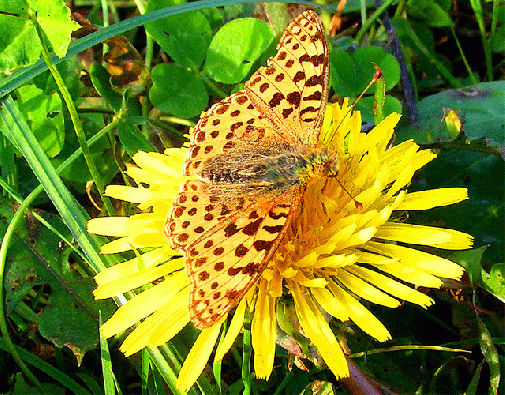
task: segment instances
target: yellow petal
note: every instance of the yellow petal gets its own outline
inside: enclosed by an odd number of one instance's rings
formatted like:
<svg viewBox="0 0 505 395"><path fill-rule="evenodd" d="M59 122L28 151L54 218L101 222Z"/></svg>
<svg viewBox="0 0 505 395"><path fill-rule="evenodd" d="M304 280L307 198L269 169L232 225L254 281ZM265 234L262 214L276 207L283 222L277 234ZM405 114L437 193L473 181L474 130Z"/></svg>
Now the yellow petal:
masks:
<svg viewBox="0 0 505 395"><path fill-rule="evenodd" d="M152 228L154 221L159 220L159 218L150 214L140 214L127 217L109 217L97 218L89 220L87 226L88 233L118 237L128 236L138 234L140 229L147 228Z"/></svg>
<svg viewBox="0 0 505 395"><path fill-rule="evenodd" d="M377 253L394 258L395 257L399 259L405 264L429 274L444 278L459 279L463 273L463 268L457 264L447 259L415 249L388 243L368 242L365 247L370 250Z"/></svg>
<svg viewBox="0 0 505 395"><path fill-rule="evenodd" d="M119 308L112 317L103 324L100 329L104 337L108 338L125 330L139 321L152 313L164 305L179 292L184 288L184 280L179 272L175 274L167 278L162 282L155 285L130 299L127 303Z"/></svg>
<svg viewBox="0 0 505 395"><path fill-rule="evenodd" d="M106 187L105 194L106 195L114 198L133 203L141 203L151 198L153 194L153 191L147 188L142 188L132 187L121 185L110 185Z"/></svg>
<svg viewBox="0 0 505 395"><path fill-rule="evenodd" d="M349 239L341 243L340 248L343 249L354 246L359 245L365 244L369 240L376 234L377 229L375 226L371 226L353 234Z"/></svg>
<svg viewBox="0 0 505 395"><path fill-rule="evenodd" d="M400 223L387 223L379 228L375 236L382 239L402 242L412 244L428 245L440 248L453 250L466 249L471 247L473 242L473 237L467 234L455 230L433 227Z"/></svg>
<svg viewBox="0 0 505 395"><path fill-rule="evenodd" d="M132 157L133 161L140 167L152 172L159 172L176 177L179 176L183 161L186 153L186 149L175 148L165 150L164 154L159 154L161 153L139 151Z"/></svg>
<svg viewBox="0 0 505 395"><path fill-rule="evenodd" d="M394 264L400 260L397 258L390 258L379 254L375 254L368 252L355 249L349 249L354 252L356 256L356 261L361 263L365 263L375 265L380 267L390 263Z"/></svg>
<svg viewBox="0 0 505 395"><path fill-rule="evenodd" d="M348 289L355 294L376 304L380 304L391 308L395 308L399 306L400 302L380 290L379 289L356 276L345 269L343 269L338 271L336 276L341 283Z"/></svg>
<svg viewBox="0 0 505 395"><path fill-rule="evenodd" d="M445 206L460 202L468 198L468 190L465 188L438 188L440 189L435 189L410 193L407 194L402 202L396 209L399 210L425 210L440 206Z"/></svg>
<svg viewBox="0 0 505 395"><path fill-rule="evenodd" d="M141 182L153 186L159 184L161 180L163 183L163 187L168 190L172 190L176 189L176 185L181 183L182 179L179 175L175 175L173 170L165 172L155 171L154 172L146 170L145 168L141 168L134 166L129 166L127 171L128 175L135 179L139 183ZM180 168L178 171L180 172Z"/></svg>
<svg viewBox="0 0 505 395"><path fill-rule="evenodd" d="M221 361L224 356L229 350L235 341L243 326L245 312L247 306L247 302L245 298L243 298L237 307L233 315L230 325L222 342L218 345L215 356L214 361L217 362Z"/></svg>
<svg viewBox="0 0 505 395"><path fill-rule="evenodd" d="M169 304L158 310L147 319L146 320L146 328L139 328L139 336L142 336L142 329L146 330L149 324L153 327L150 330L150 336L146 333L148 340L147 346L155 348L164 345L176 335L190 322L190 318L188 306L188 301L189 295L185 292L181 291L177 298L171 299Z"/></svg>
<svg viewBox="0 0 505 395"><path fill-rule="evenodd" d="M184 269L183 257L171 259L174 255L180 255L167 246L163 248L157 248L140 255L142 259L145 268L153 267L163 263L169 264L173 266L173 271ZM98 285L102 285L106 283L121 279L128 275L139 271L139 263L137 257L117 264L103 270L94 277L95 280ZM106 297L112 297L118 293L114 293Z"/></svg>
<svg viewBox="0 0 505 395"><path fill-rule="evenodd" d="M383 342L391 339L391 335L381 322L368 310L362 305L352 296L332 281L328 280L328 287L336 299L340 301L340 302L348 313L351 320L366 333L373 337L379 341Z"/></svg>
<svg viewBox="0 0 505 395"><path fill-rule="evenodd" d="M391 169L391 177L387 181L389 182L394 181L394 177L402 171L406 162L406 159L412 158L418 150L419 146L412 140L408 140L390 148L389 150L385 151L381 157L381 161L387 165L387 167Z"/></svg>
<svg viewBox="0 0 505 395"><path fill-rule="evenodd" d="M357 266L353 266L352 268L348 268L347 270L358 276L377 287L398 298L426 307L434 303L433 299L422 293L389 277L365 268Z"/></svg>
<svg viewBox="0 0 505 395"><path fill-rule="evenodd" d="M175 267L169 262L167 264L163 264L157 267L149 268L136 272L130 274L118 280L101 285L94 290L94 295L96 299L111 297L111 295L115 295L129 291L150 283L160 278L173 272ZM181 273L185 275L185 271L180 273L175 273L177 279L182 278ZM187 284L186 280L185 284Z"/></svg>
<svg viewBox="0 0 505 395"><path fill-rule="evenodd" d="M315 268L336 268L348 266L354 264L358 260L358 256L355 254L341 254L339 255L331 255L327 257L316 260L318 261L312 266Z"/></svg>
<svg viewBox="0 0 505 395"><path fill-rule="evenodd" d="M258 290L258 298L255 307L254 314L251 326L251 338L254 351L254 369L255 373L258 378L268 380L273 369L273 364L275 355L276 339L276 326L275 299L271 297L266 289L267 281L261 281Z"/></svg>
<svg viewBox="0 0 505 395"><path fill-rule="evenodd" d="M383 264L377 267L382 271L390 274L401 280L414 285L419 286L433 288L438 288L442 285L442 281L438 277L428 274L423 271L404 265L403 262L394 262L396 263Z"/></svg>
<svg viewBox="0 0 505 395"><path fill-rule="evenodd" d="M367 141L370 146L376 146L379 153L383 153L386 149L389 142L394 132L394 128L400 120L401 115L397 113L391 113L370 131L366 136Z"/></svg>
<svg viewBox="0 0 505 395"><path fill-rule="evenodd" d="M124 237L110 242L102 246L100 250L101 254L107 254L123 252L131 250L134 248L137 249L145 248L162 247L168 244L166 237L162 232L155 230L151 230L149 231L145 231L140 234L137 234L133 236Z"/></svg>
<svg viewBox="0 0 505 395"><path fill-rule="evenodd" d="M326 286L326 280L323 278L317 277L319 278L315 278L304 281L300 281L299 284L305 287L310 287L323 288Z"/></svg>
<svg viewBox="0 0 505 395"><path fill-rule="evenodd" d="M333 294L329 290L325 288L311 288L310 291L316 300L323 309L324 310L331 315L343 322L350 318L345 308L339 299L335 298Z"/></svg>
<svg viewBox="0 0 505 395"><path fill-rule="evenodd" d="M146 319L129 335L119 349L127 356L129 356L148 346L153 347L158 347L166 343L189 323L190 319L188 305L189 291L189 287L186 287L169 300Z"/></svg>
<svg viewBox="0 0 505 395"><path fill-rule="evenodd" d="M202 331L193 345L187 357L179 374L176 386L179 389L187 392L194 384L202 372L213 350L222 325L222 320L209 328Z"/></svg>
<svg viewBox="0 0 505 395"><path fill-rule="evenodd" d="M121 234L118 236L124 236L130 233L125 234L126 224L128 221L128 217L105 217L101 218L96 218L90 219L87 223L87 232L100 235L109 235L111 231L117 234L118 230L121 230Z"/></svg>
<svg viewBox="0 0 505 395"><path fill-rule="evenodd" d="M299 286L295 283L292 289L292 293L295 304L296 312L303 330L308 337L315 345L321 354L322 357L337 379L349 376L349 370L342 350L328 324L305 288Z"/></svg>

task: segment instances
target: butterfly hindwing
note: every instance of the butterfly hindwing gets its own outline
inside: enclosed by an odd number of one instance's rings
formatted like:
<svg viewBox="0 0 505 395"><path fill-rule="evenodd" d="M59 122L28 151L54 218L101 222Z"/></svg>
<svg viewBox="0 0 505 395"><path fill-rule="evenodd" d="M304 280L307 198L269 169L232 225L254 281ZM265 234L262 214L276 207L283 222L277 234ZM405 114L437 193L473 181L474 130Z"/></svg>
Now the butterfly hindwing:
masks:
<svg viewBox="0 0 505 395"><path fill-rule="evenodd" d="M190 300L190 312L193 323L200 328L205 328L210 326L218 320L237 304L261 274L275 251L285 232L290 219L294 212L295 204L288 201L276 202L267 202L253 203L243 209L239 215L230 215L223 224L189 246L186 252L188 274L191 281Z"/></svg>

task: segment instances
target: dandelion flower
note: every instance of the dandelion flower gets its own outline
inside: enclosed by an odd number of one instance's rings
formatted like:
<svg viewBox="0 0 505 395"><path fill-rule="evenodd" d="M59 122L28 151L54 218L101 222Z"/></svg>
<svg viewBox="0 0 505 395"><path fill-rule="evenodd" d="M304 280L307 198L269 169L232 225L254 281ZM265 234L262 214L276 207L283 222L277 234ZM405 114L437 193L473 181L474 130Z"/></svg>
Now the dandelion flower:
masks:
<svg viewBox="0 0 505 395"><path fill-rule="evenodd" d="M368 133L361 133L361 118L359 112L351 112L346 99L342 105L336 103L327 107L319 145L337 155L339 167L337 177L315 177L308 181L299 214L292 222L267 267L233 312L209 328L201 331L189 354L179 375L178 387L186 391L194 384L214 350L224 319L230 319L226 331L216 350L215 361L222 359L243 328L245 317L249 314L251 321L251 339L254 352L254 370L258 378L268 379L273 369L280 301L288 295L292 300L302 334L314 344L325 362L338 379L349 375L346 359L338 340L329 325L329 317L352 322L379 342L392 338L385 326L362 304L363 300L395 309L405 300L423 307L429 307L434 301L415 287L439 288L442 284L441 278L459 279L463 272L461 267L449 260L423 251L415 246L428 246L449 250L468 249L472 244L471 236L454 230L410 224L400 221L400 214L407 210L423 210L459 202L467 198L466 188L447 188L409 193L405 190L416 171L436 157L431 151L421 149L411 140L389 147L399 115L391 114ZM185 178L181 176L186 148L170 148L163 154L139 152L132 158L137 166L129 166L127 171L139 187L109 186L106 191L109 196L136 204L141 213L128 217L100 218L89 220L88 229L91 233L118 237L102 247L101 253L118 253L134 249L141 252L141 259L135 258L104 270L95 277L98 286L94 293L96 298L106 298L142 287L140 292L119 309L100 329L106 339L138 324L120 348L128 356L146 347L158 347L167 342L191 321L188 305L189 283L181 256L170 248L164 233L164 224L174 197Z"/></svg>

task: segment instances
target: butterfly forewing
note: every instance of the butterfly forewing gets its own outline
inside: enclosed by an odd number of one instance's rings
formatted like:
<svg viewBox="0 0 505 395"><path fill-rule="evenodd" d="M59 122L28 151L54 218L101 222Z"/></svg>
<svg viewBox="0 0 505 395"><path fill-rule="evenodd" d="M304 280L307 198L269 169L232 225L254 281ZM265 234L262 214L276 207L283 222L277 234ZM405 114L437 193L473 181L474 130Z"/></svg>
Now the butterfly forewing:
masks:
<svg viewBox="0 0 505 395"><path fill-rule="evenodd" d="M250 79L245 85L245 89L254 104L264 116L270 119L276 129L292 135L292 139L306 144L313 144L317 139L317 133L322 123L328 92L329 60L327 40L317 15L311 11L306 11L298 16L286 29L281 38L277 47L277 54L268 60L268 67L261 67Z"/></svg>
<svg viewBox="0 0 505 395"><path fill-rule="evenodd" d="M173 248L184 253L187 270L191 285L189 306L192 322L201 329L210 327L236 305L258 278L270 260L297 211L303 196L304 186L296 180L288 184L280 182L265 169L285 162L266 159L265 164L259 164L266 179L246 176L251 169L243 164L244 156L253 157L255 152L277 154L292 147L302 153L302 147L315 144L326 104L328 85L328 46L321 24L313 11L305 11L291 22L280 39L276 54L246 82L245 88L216 104L202 117L192 132L183 174L196 177L182 184L165 224L165 232ZM230 163L242 166L242 173L229 175ZM276 190L276 185L284 185L282 190ZM225 175L223 163L229 167Z"/></svg>
<svg viewBox="0 0 505 395"><path fill-rule="evenodd" d="M290 135L276 130L273 126L252 103L245 91L239 91L211 107L207 113L203 116L195 127L190 138L190 144L186 158L184 175L195 175L201 168L204 160L226 153L233 149L239 144L246 142L259 143L263 141L288 139Z"/></svg>

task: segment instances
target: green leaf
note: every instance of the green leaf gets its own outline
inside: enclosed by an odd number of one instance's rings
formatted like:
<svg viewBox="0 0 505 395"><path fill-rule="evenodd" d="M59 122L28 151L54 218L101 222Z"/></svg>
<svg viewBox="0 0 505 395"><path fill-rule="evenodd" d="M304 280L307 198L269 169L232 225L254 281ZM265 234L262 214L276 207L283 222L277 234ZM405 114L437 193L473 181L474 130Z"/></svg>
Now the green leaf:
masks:
<svg viewBox="0 0 505 395"><path fill-rule="evenodd" d="M435 26L439 27L446 26L452 26L452 21L447 11L439 5L436 1L416 0L409 0L407 3L407 13L411 16L415 18L423 20L428 26Z"/></svg>
<svg viewBox="0 0 505 395"><path fill-rule="evenodd" d="M27 122L47 156L51 158L59 154L63 146L65 135L63 121L62 102L58 93L46 94L40 89L32 85L21 86L17 91L18 101L18 108L24 115Z"/></svg>
<svg viewBox="0 0 505 395"><path fill-rule="evenodd" d="M505 25L501 25L496 31L490 38L491 42L491 47L494 52L505 52Z"/></svg>
<svg viewBox="0 0 505 395"><path fill-rule="evenodd" d="M363 7L368 8L372 7L376 9L376 5L373 0L348 0L345 4L344 6L343 13L357 12L361 11Z"/></svg>
<svg viewBox="0 0 505 395"><path fill-rule="evenodd" d="M38 223L32 216L28 215L22 225L17 228L16 236L11 242L9 258L7 262L5 277L7 311L11 313L35 285L48 285L51 291L47 305L39 316L38 326L41 334L59 347L68 346L80 361L86 351L95 348L98 343L98 329L97 316L99 308L108 318L115 308L111 300L101 301L94 301L92 295L95 284L92 279L84 279L71 268L70 254L73 250L69 247L61 244L61 239L52 231ZM13 213L10 202L0 198L0 208L3 220L0 224L0 232L3 234ZM58 217L46 214L45 218L51 225L68 239L71 239L71 234Z"/></svg>
<svg viewBox="0 0 505 395"><path fill-rule="evenodd" d="M80 27L78 23L71 20L71 12L63 0L28 0L31 11L36 13L38 21L49 42L49 44L58 57L62 58L65 54L70 43L72 31L76 30Z"/></svg>
<svg viewBox="0 0 505 395"><path fill-rule="evenodd" d="M223 8L224 20L231 20L241 18L250 17L254 16L255 8L255 4L251 3L236 3L232 4L226 4Z"/></svg>
<svg viewBox="0 0 505 395"><path fill-rule="evenodd" d="M214 37L209 47L205 63L205 70L208 76L217 81L228 84L234 84L243 80L250 72L253 65L273 40L273 33L269 25L265 22L255 18L244 18L234 20L228 23L219 30Z"/></svg>
<svg viewBox="0 0 505 395"><path fill-rule="evenodd" d="M441 122L444 114L444 109L455 109L461 119L465 133L470 140L483 138L487 139L489 145L497 147L500 151L504 149L505 143L505 113L503 109L505 105L505 81L482 83L460 89L447 90L424 99L418 104L420 129L428 132L424 136L420 135L421 140L416 140L421 143L436 141L439 136L433 132L438 130L432 126Z"/></svg>
<svg viewBox="0 0 505 395"><path fill-rule="evenodd" d="M198 76L188 70L173 64L159 64L153 68L152 75L152 79L153 85L149 93L150 99L154 107L178 117L185 118L191 118L197 116L207 107L208 101L208 97L203 80Z"/></svg>
<svg viewBox="0 0 505 395"><path fill-rule="evenodd" d="M383 74L385 81L385 89L390 90L399 82L400 76L400 69L397 61L393 56L381 48L373 46L360 47L356 52L346 52L335 47L330 54L331 63L330 82L335 92L341 96L354 97L359 96L372 79L375 73L374 62L379 66Z"/></svg>
<svg viewBox="0 0 505 395"><path fill-rule="evenodd" d="M13 393L20 394L43 395L38 389L34 388L32 384L24 378L20 372L16 378L15 383L13 389ZM60 386L55 383L44 383L42 384L45 394L60 395L65 395L66 391L65 388Z"/></svg>
<svg viewBox="0 0 505 395"><path fill-rule="evenodd" d="M60 58L65 56L70 40L70 33L80 27L70 19L70 11L63 0L0 0L0 8L3 12L0 16L0 59L0 69L11 69L34 63L40 56L41 46L33 24L29 18L37 14L37 19L44 33L49 45Z"/></svg>
<svg viewBox="0 0 505 395"><path fill-rule="evenodd" d="M41 51L41 45L36 35L35 28L32 23L28 20L28 15L18 16L22 11L22 7L28 8L28 4L24 1L0 0L0 9L6 13L0 14L0 69L5 70L10 70L15 69L24 65L29 65L35 62L40 57ZM14 14L9 16L7 13Z"/></svg>
<svg viewBox="0 0 505 395"><path fill-rule="evenodd" d="M155 22L146 24L145 28L174 61L181 66L196 68L201 66L212 36L212 32L209 23L201 11L197 11L180 14L161 19ZM152 11L177 4L183 3L182 1L162 0L153 0L148 3L146 11Z"/></svg>
<svg viewBox="0 0 505 395"><path fill-rule="evenodd" d="M59 347L67 346L77 358L79 365L87 351L95 349L99 343L98 333L98 309L109 318L115 309L112 300L100 301L94 301L92 291L97 287L92 279L77 282L65 283L67 290L53 288L51 296L39 319L38 329L41 335Z"/></svg>
<svg viewBox="0 0 505 395"><path fill-rule="evenodd" d="M359 84L357 82L358 75L356 70L350 53L340 49L334 48L330 53L330 85L337 94L343 97L357 97L361 92L359 88Z"/></svg>
<svg viewBox="0 0 505 395"><path fill-rule="evenodd" d="M482 256L487 247L482 247L480 248L458 252L451 254L450 259L461 264L467 271L472 282L478 286L483 288L503 302L505 302L505 263L500 263L494 264L491 268L489 273L484 270L481 263Z"/></svg>
<svg viewBox="0 0 505 395"><path fill-rule="evenodd" d="M375 124L374 119L374 112L373 110L375 105L373 96L368 96L362 98L356 105L356 109L362 112L362 118L363 122L367 123L371 123ZM402 106L399 100L395 97L386 95L385 98L383 111L385 116L387 116L394 112L400 114L402 113Z"/></svg>
<svg viewBox="0 0 505 395"><path fill-rule="evenodd" d="M220 8L212 7L207 7L209 8L204 8L200 11L205 17L209 23L209 25L211 29L211 31L215 31L219 29L223 24L223 17L222 12Z"/></svg>
<svg viewBox="0 0 505 395"><path fill-rule="evenodd" d="M101 64L97 62L93 62L89 68L89 73L91 81L98 93L111 107L117 114L121 108L122 102L123 100L121 95L115 91L114 91L110 82L111 75L109 73Z"/></svg>
<svg viewBox="0 0 505 395"><path fill-rule="evenodd" d="M502 300L505 301L505 263L496 263L491 267L490 271L489 276L486 281L490 289L493 289L493 293Z"/></svg>
<svg viewBox="0 0 505 395"><path fill-rule="evenodd" d="M141 150L143 151L152 152L156 150L143 134L132 124L129 119L124 119L119 125L118 135L120 140L128 154L128 155L133 156L137 152Z"/></svg>

